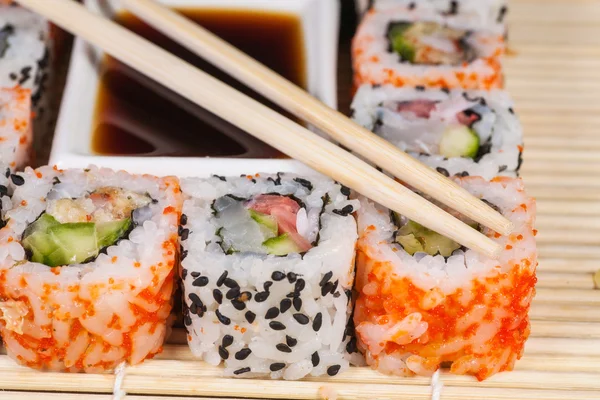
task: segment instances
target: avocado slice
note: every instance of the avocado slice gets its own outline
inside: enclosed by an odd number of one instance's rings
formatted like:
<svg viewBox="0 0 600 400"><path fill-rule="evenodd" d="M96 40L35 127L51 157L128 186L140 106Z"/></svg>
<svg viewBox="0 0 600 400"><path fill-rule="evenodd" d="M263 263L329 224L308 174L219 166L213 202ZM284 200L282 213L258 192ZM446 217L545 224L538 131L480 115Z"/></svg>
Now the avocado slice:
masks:
<svg viewBox="0 0 600 400"><path fill-rule="evenodd" d="M405 36L406 31L413 25L409 23L396 23L390 28L388 33L388 37L390 41L392 50L401 56L402 59L410 62L414 63L416 54L416 50L414 46L408 42Z"/></svg>
<svg viewBox="0 0 600 400"><path fill-rule="evenodd" d="M278 230L278 224L276 218L269 215L257 212L253 210L249 210L250 215L253 220L257 222L260 226L262 231L266 238L271 238L277 236Z"/></svg>
<svg viewBox="0 0 600 400"><path fill-rule="evenodd" d="M53 252L49 254L54 265L64 265L81 263L90 258L98 255L99 250L96 232L96 227L94 223L65 223L48 228L48 234L52 240L56 243L57 249ZM62 252L56 252L56 250L62 250Z"/></svg>
<svg viewBox="0 0 600 400"><path fill-rule="evenodd" d="M477 154L480 144L480 138L473 130L466 126L461 125L459 126L448 127L443 134L439 146L440 154L446 157L461 157L474 158Z"/></svg>
<svg viewBox="0 0 600 400"><path fill-rule="evenodd" d="M299 253L300 249L290 236L290 235L286 233L276 237L264 241L262 245L267 248L268 253L278 256L283 256L287 255L291 253Z"/></svg>
<svg viewBox="0 0 600 400"><path fill-rule="evenodd" d="M114 244L121 238L125 235L130 228L132 223L130 218L126 218L126 219L96 224L96 234L98 242L97 243L98 248L101 249L110 246Z"/></svg>
<svg viewBox="0 0 600 400"><path fill-rule="evenodd" d="M47 229L53 226L60 224L54 217L47 213L43 213L39 218L28 227L25 230L22 237L24 239L36 232L41 232L46 233Z"/></svg>
<svg viewBox="0 0 600 400"><path fill-rule="evenodd" d="M438 254L448 258L453 252L462 246L458 243L423 226L413 221L410 221L399 229L396 236L396 240L404 249L408 254L413 255L417 252L425 252L430 255L434 256Z"/></svg>

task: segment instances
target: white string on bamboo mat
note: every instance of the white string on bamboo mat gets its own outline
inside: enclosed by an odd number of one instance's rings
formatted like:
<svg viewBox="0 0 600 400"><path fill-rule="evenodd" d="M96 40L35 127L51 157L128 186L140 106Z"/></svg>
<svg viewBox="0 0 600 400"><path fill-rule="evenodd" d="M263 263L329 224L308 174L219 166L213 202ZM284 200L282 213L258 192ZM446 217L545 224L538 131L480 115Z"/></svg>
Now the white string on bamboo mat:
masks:
<svg viewBox="0 0 600 400"><path fill-rule="evenodd" d="M125 398L126 392L122 388L123 383L126 371L126 362L124 361L117 366L114 371L115 375L115 379L113 387L113 400L121 400Z"/></svg>

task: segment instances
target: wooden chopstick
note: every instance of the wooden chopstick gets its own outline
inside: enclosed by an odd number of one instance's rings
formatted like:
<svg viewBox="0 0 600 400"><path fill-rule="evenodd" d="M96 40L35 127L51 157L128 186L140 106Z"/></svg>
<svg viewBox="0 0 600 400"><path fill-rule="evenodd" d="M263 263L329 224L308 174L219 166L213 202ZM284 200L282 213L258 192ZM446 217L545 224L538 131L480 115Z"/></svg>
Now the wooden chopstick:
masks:
<svg viewBox="0 0 600 400"><path fill-rule="evenodd" d="M147 23L200 56L298 117L318 127L340 143L383 168L410 185L474 220L504 235L508 235L512 229L512 223L487 205L453 182L417 161L382 138L355 123L344 115L324 104L304 90L184 16L153 0L121 0L121 4Z"/></svg>
<svg viewBox="0 0 600 400"><path fill-rule="evenodd" d="M203 107L283 152L379 203L410 218L427 227L448 237L465 246L491 257L497 257L501 250L497 243L454 217L341 148L187 63L143 38L107 19L92 13L83 6L71 0L17 0L21 5L34 11L74 34L79 36L102 49L107 53L193 102ZM442 187L445 180L435 178ZM432 174L420 174L431 180Z"/></svg>

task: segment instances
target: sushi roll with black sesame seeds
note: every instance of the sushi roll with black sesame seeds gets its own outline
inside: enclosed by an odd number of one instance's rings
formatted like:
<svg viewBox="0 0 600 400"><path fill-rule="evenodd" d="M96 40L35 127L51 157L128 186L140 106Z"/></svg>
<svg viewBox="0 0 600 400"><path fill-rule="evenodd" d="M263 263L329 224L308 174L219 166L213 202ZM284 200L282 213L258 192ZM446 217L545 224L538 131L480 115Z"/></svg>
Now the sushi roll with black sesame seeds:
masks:
<svg viewBox="0 0 600 400"><path fill-rule="evenodd" d="M18 87L30 90L33 110L36 116L35 120L36 126L43 124L48 118L49 97L47 93L51 82L51 65L53 54L52 28L48 21L36 14L13 4L0 4L0 87L10 88Z"/></svg>
<svg viewBox="0 0 600 400"><path fill-rule="evenodd" d="M364 85L358 91L352 103L353 118L356 122L377 134L447 176L458 175L462 176L475 175L490 179L496 176L517 176L521 165L521 155L523 148L522 127L513 109L513 102L506 92L497 90L488 92L474 91L430 89L419 87L413 89L405 88L398 88L388 85L374 87L370 85Z"/></svg>
<svg viewBox="0 0 600 400"><path fill-rule="evenodd" d="M354 213L360 203L348 199L349 189L323 177L302 177L282 173L275 175L258 175L229 178L185 179L181 183L185 200L180 233L182 277L184 286L184 317L190 347L194 355L216 366L224 361L226 375L237 377L265 377L293 380L308 376L335 375L347 369L350 363L360 360L352 330L347 324L352 310L351 300L354 271L354 250L357 237Z"/></svg>
<svg viewBox="0 0 600 400"><path fill-rule="evenodd" d="M101 372L112 369L122 362L137 364L161 351L170 320L178 250L177 235L182 199L178 180L172 177L158 178L146 175L136 175L99 168L61 170L47 166L10 175L12 204L3 210L4 226L0 231L0 331L9 356L25 366L45 370L79 372Z"/></svg>

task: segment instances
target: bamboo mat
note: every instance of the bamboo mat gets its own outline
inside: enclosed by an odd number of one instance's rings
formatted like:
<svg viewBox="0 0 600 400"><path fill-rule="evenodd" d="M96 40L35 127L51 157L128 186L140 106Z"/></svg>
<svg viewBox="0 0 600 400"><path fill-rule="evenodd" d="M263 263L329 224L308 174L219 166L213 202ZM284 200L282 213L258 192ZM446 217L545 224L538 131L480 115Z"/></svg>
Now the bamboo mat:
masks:
<svg viewBox="0 0 600 400"><path fill-rule="evenodd" d="M540 255L538 291L531 310L532 335L527 344L524 358L517 363L515 371L497 375L483 382L477 382L471 377L442 374L442 400L468 399L510 400L529 399L546 400L579 399L600 400L600 290L595 286L593 276L600 268L600 0L516 0L511 4L510 23L511 54L506 63L507 86L517 103L517 109L526 129L526 144L523 174L528 189L538 200L538 242ZM341 399L431 399L430 378L389 378L366 368L353 368L348 372L330 379L308 379L297 382L258 380L234 380L219 377L222 370L193 360L185 342L184 331L176 330L160 356L139 366L127 368L123 388L132 400L179 398L186 396L226 399L243 398L318 399L322 387L333 388ZM0 356L0 399L81 399L103 400L112 398L114 379L112 375L40 373L18 366L4 354Z"/></svg>

